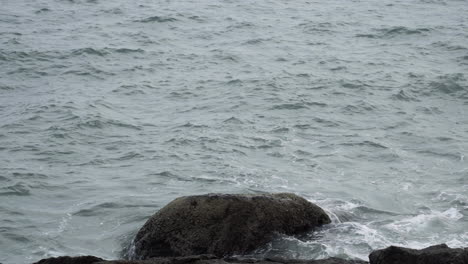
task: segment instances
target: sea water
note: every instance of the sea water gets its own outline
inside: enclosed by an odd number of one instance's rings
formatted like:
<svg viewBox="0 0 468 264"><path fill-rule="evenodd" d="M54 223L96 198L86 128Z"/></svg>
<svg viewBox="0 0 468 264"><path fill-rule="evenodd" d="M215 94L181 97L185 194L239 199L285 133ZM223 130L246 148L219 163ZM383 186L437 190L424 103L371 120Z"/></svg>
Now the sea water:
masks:
<svg viewBox="0 0 468 264"><path fill-rule="evenodd" d="M300 195L324 208L333 220L332 224L300 237L279 237L252 254L258 255L316 259L333 256L365 259L372 250L394 245L418 248L440 243L455 247L468 246L468 4L465 0L329 0L264 0L107 1L101 0L0 0L0 262L4 264L26 264L46 257L66 255L94 255L108 259L121 258L138 230L152 214L176 197L214 192L237 193L290 192Z"/></svg>

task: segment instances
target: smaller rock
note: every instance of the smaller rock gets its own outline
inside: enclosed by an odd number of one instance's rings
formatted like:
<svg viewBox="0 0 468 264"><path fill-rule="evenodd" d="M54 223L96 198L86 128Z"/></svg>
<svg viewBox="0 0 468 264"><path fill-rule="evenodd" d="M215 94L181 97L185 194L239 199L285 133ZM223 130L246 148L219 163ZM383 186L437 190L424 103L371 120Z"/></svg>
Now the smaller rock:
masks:
<svg viewBox="0 0 468 264"><path fill-rule="evenodd" d="M400 247L392 246L381 250L377 250L369 254L370 264L468 264L468 248L456 248L454 249L450 248L445 244L441 244L419 250Z"/></svg>
<svg viewBox="0 0 468 264"><path fill-rule="evenodd" d="M90 264L105 261L104 259L92 256L82 256L74 257L65 256L61 257L51 258L40 260L39 262L33 263L36 264Z"/></svg>
<svg viewBox="0 0 468 264"><path fill-rule="evenodd" d="M280 259L266 259L265 261L261 261L256 264L368 264L368 262L360 260L348 260L332 257L332 258L316 260L308 260Z"/></svg>

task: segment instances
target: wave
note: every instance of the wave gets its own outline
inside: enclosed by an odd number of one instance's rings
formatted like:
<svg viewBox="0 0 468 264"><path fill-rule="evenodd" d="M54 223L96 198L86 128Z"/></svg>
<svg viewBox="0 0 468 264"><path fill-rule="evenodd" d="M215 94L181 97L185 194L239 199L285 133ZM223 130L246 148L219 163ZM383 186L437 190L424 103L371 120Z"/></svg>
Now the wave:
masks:
<svg viewBox="0 0 468 264"><path fill-rule="evenodd" d="M369 147L381 149L387 149L389 148L384 145L376 142L365 140L367 141L357 142L347 142L339 144L340 145L344 146L357 147Z"/></svg>
<svg viewBox="0 0 468 264"><path fill-rule="evenodd" d="M92 206L91 208L81 209L76 212L75 212L71 215L78 216L86 217L97 216L102 216L111 213L106 210L109 209L116 209L123 208L127 207L123 205L115 202L105 202L100 204Z"/></svg>
<svg viewBox="0 0 468 264"><path fill-rule="evenodd" d="M468 55L467 55L460 57L456 60L459 61L461 65L468 65Z"/></svg>
<svg viewBox="0 0 468 264"><path fill-rule="evenodd" d="M303 32L307 34L318 34L325 33L327 34L336 33L336 31L332 29L336 27L333 23L328 22L316 23L312 23L308 22L310 23L302 23L297 26L301 27Z"/></svg>
<svg viewBox="0 0 468 264"><path fill-rule="evenodd" d="M273 133L287 133L291 130L287 127L276 127L269 132Z"/></svg>
<svg viewBox="0 0 468 264"><path fill-rule="evenodd" d="M130 53L144 53L144 50L139 48L138 49L124 48L118 48L116 49L112 49L114 52L119 53L125 54Z"/></svg>
<svg viewBox="0 0 468 264"><path fill-rule="evenodd" d="M117 88L112 90L112 92L129 96L145 95L146 93L147 88L152 88L151 86L141 85L122 85Z"/></svg>
<svg viewBox="0 0 468 264"><path fill-rule="evenodd" d="M190 128L194 129L201 128L208 128L210 127L206 125L202 125L191 123L192 122L189 122L185 123L186 124L176 126L176 128Z"/></svg>
<svg viewBox="0 0 468 264"><path fill-rule="evenodd" d="M22 33L18 32L0 32L0 36L5 35L21 36L23 35Z"/></svg>
<svg viewBox="0 0 468 264"><path fill-rule="evenodd" d="M305 103L299 102L301 103L287 103L283 104L275 105L269 109L273 110L296 110L305 109L309 109Z"/></svg>
<svg viewBox="0 0 468 264"><path fill-rule="evenodd" d="M145 157L145 156L139 153L134 151L130 151L130 152L125 153L122 155L116 158L112 159L114 161L123 161L137 159L141 159Z"/></svg>
<svg viewBox="0 0 468 264"><path fill-rule="evenodd" d="M442 48L448 51L462 51L468 50L468 48L467 46L459 45L455 44L450 41L438 41L433 43L432 42L431 46L439 48Z"/></svg>
<svg viewBox="0 0 468 264"><path fill-rule="evenodd" d="M439 192L434 194L434 198L431 200L442 202L448 202L448 203L456 208L460 208L463 210L468 210L468 196L465 196L467 195L452 191L441 191Z"/></svg>
<svg viewBox="0 0 468 264"><path fill-rule="evenodd" d="M139 48L136 49L123 47L121 48L111 48L107 47L96 49L98 48L87 47L86 48L82 48L71 50L71 54L70 52L71 57L75 56L90 55L103 57L106 56L113 54L123 54L138 53L142 53L146 52L143 49Z"/></svg>
<svg viewBox="0 0 468 264"><path fill-rule="evenodd" d="M410 102L420 102L420 100L416 97L407 92L403 91L405 90L401 90L396 94L392 95L391 98L396 100Z"/></svg>
<svg viewBox="0 0 468 264"><path fill-rule="evenodd" d="M234 24L232 24L226 27L227 32L232 31L239 29L250 28L255 27L255 24L254 24L250 22L238 22Z"/></svg>
<svg viewBox="0 0 468 264"><path fill-rule="evenodd" d="M231 117L229 118L224 120L223 123L228 124L233 124L240 125L244 123L243 121L235 117Z"/></svg>
<svg viewBox="0 0 468 264"><path fill-rule="evenodd" d="M9 51L1 51L0 49L0 60L7 61L20 61L22 62L39 60L37 61L49 61L52 59L61 59L65 58L61 52L59 51L40 51L36 50L24 51L15 51L17 50Z"/></svg>
<svg viewBox="0 0 468 264"><path fill-rule="evenodd" d="M455 153L447 151L448 150L443 150L435 148L430 148L426 149L416 150L416 153L421 154L421 156L425 156L441 158L451 159L455 161L462 161L463 157L463 154L459 152L455 152Z"/></svg>
<svg viewBox="0 0 468 264"><path fill-rule="evenodd" d="M447 227L449 227L453 223L463 218L463 214L461 214L459 210L455 208L450 208L445 211L431 211L427 213L420 214L401 219L385 225L384 224L383 228L399 234L416 238L423 234L429 235L430 234L435 234L439 232L445 232Z"/></svg>
<svg viewBox="0 0 468 264"><path fill-rule="evenodd" d="M447 75L439 76L436 81L434 81L430 82L429 86L432 90L432 91L445 94L455 94L459 92L468 92L468 84L466 79L462 73L458 73L456 74L451 74Z"/></svg>
<svg viewBox="0 0 468 264"><path fill-rule="evenodd" d="M357 34L356 37L365 38L373 38L377 39L388 38L394 38L402 36L422 35L431 31L433 29L427 28L414 28L414 29L402 26L398 26L394 27L377 29L374 30L378 33L370 34Z"/></svg>
<svg viewBox="0 0 468 264"><path fill-rule="evenodd" d="M450 208L444 211L432 211L415 215L401 215L396 213L373 209L363 205L357 201L327 201L328 212L332 219L332 223L315 231L298 237L280 236L265 246L253 252L253 257L272 257L285 256L289 258L312 259L319 259L331 257L354 258L366 260L369 253L373 250L387 247L391 245L404 246L415 248L420 248L439 243L447 243L453 246L461 247L468 236L468 232L463 231L458 234L454 233L450 236L445 236L445 232L458 221L463 221L463 214L455 208ZM421 238L425 238L427 242L420 242ZM441 240L442 236L446 239Z"/></svg>
<svg viewBox="0 0 468 264"><path fill-rule="evenodd" d="M11 91L15 90L24 89L24 87L16 85L10 85L0 84L0 90L7 91Z"/></svg>
<svg viewBox="0 0 468 264"><path fill-rule="evenodd" d="M85 129L93 128L91 129L100 129L108 127L116 127L129 129L136 130L140 130L142 129L138 126L127 123L124 122L120 120L108 119L100 117L101 118L90 118L82 119L77 123L74 125L78 128Z"/></svg>
<svg viewBox="0 0 468 264"><path fill-rule="evenodd" d="M85 48L75 49L71 51L71 54L75 56L88 55L104 56L109 54L110 53L103 49L99 50L92 48L89 47Z"/></svg>
<svg viewBox="0 0 468 264"><path fill-rule="evenodd" d="M44 127L43 131L49 136L53 136L59 139L68 138L70 137L69 133L75 133L83 129L103 129L113 127L123 128L135 130L141 130L140 126L132 123L124 116L119 112L119 108L104 101L98 100L88 103L84 105L79 102L67 101L57 101L52 99L45 102L41 102L36 104L30 104L25 107L20 108L22 112L17 114L24 117L21 119L15 120L0 127L7 129L14 130L15 133L31 126L35 126L38 122Z"/></svg>
<svg viewBox="0 0 468 264"><path fill-rule="evenodd" d="M104 57L106 56L126 54L139 53L144 53L145 50L138 48L131 48L125 47L115 48L105 47L101 48L93 47L82 47L84 48L79 48L67 50L21 50L23 51L14 50L10 51L0 50L0 61L13 62L21 61L22 62L38 62L36 63L47 62L62 61L68 59L77 57L88 56Z"/></svg>
<svg viewBox="0 0 468 264"><path fill-rule="evenodd" d="M97 67L90 65L79 65L81 66L77 66L73 69L62 72L61 75L74 75L82 77L92 77L100 80L104 79L104 76L112 76L116 75L115 73L103 70Z"/></svg>
<svg viewBox="0 0 468 264"><path fill-rule="evenodd" d="M11 174L14 179L29 179L27 180L35 179L47 179L50 177L45 174L39 173L24 172L26 173L18 172L14 172Z"/></svg>
<svg viewBox="0 0 468 264"><path fill-rule="evenodd" d="M243 41L243 45L255 45L263 43L267 41L269 41L272 39L268 38L255 38L253 39L248 40L244 42Z"/></svg>
<svg viewBox="0 0 468 264"><path fill-rule="evenodd" d="M330 224L325 227L318 229L314 232L302 237L280 236L275 239L266 245L257 250L253 253L253 257L268 258L283 257L297 259L322 259L332 257L338 257L348 259L356 259L367 260L368 253L374 248L381 248L390 243L379 231L366 225L355 222L346 222L348 223Z"/></svg>
<svg viewBox="0 0 468 264"><path fill-rule="evenodd" d="M21 183L16 183L16 184L0 188L0 196L8 196L12 195L19 196L29 196L30 194L30 190L29 186L24 183L23 183L19 182Z"/></svg>
<svg viewBox="0 0 468 264"><path fill-rule="evenodd" d="M158 23L173 22L177 21L177 19L170 17L155 16L151 16L140 20L136 20L135 22L146 23L151 23L156 22Z"/></svg>
<svg viewBox="0 0 468 264"><path fill-rule="evenodd" d="M29 235L20 235L18 231L18 230L13 229L9 230L3 230L6 228L2 228L1 230L0 228L0 233L3 235L1 236L9 240L14 243L28 244L32 242Z"/></svg>
<svg viewBox="0 0 468 264"><path fill-rule="evenodd" d="M377 108L373 105L364 101L357 102L357 104L349 105L348 105L342 108L342 111L347 114L358 114L370 112L375 111Z"/></svg>

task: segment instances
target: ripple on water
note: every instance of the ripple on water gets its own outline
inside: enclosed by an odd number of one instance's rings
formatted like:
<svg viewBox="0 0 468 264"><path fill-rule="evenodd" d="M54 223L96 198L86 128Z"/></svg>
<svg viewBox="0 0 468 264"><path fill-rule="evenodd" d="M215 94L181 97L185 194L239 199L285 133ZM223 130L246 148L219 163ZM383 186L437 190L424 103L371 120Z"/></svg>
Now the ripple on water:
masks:
<svg viewBox="0 0 468 264"><path fill-rule="evenodd" d="M305 103L301 102L297 102L299 103L288 103L275 105L269 109L274 110L296 110L305 109L309 109L309 107L307 107Z"/></svg>
<svg viewBox="0 0 468 264"><path fill-rule="evenodd" d="M411 93L407 91L406 92L403 90L401 90L397 93L392 95L391 98L396 100L409 102L413 101L414 102L418 102L420 101L417 97L412 95Z"/></svg>
<svg viewBox="0 0 468 264"><path fill-rule="evenodd" d="M440 191L436 193L432 193L428 194L429 197L433 197L430 199L436 202L448 203L456 208L460 210L464 210L465 211L465 215L467 215L468 211L468 196L465 194L460 193L455 191L450 191L446 190L448 191Z"/></svg>
<svg viewBox="0 0 468 264"><path fill-rule="evenodd" d="M16 184L3 187L0 187L0 196L8 196L12 195L17 196L28 196L31 194L30 189L28 185L22 182L21 182L16 183Z"/></svg>
<svg viewBox="0 0 468 264"><path fill-rule="evenodd" d="M78 77L87 78L93 78L97 80L103 80L103 78L100 74L102 73L108 75L112 75L112 73L102 71L97 68L90 66L84 66L83 69L78 69L68 70L61 73L61 75L65 76L68 75L73 75Z"/></svg>
<svg viewBox="0 0 468 264"><path fill-rule="evenodd" d="M144 50L139 48L135 49L127 48L118 48L116 49L112 49L114 52L123 54L138 53L142 53L146 52Z"/></svg>
<svg viewBox="0 0 468 264"><path fill-rule="evenodd" d="M191 122L188 122L182 125L176 126L176 128L182 128L199 129L208 128L210 127L206 125L196 124L195 124Z"/></svg>
<svg viewBox="0 0 468 264"><path fill-rule="evenodd" d="M468 55L460 57L457 59L462 65L468 65Z"/></svg>
<svg viewBox="0 0 468 264"><path fill-rule="evenodd" d="M111 119L100 117L88 117L83 119L79 117L78 122L77 122L73 125L77 128L85 130L92 129L101 129L115 127L126 129L137 130L141 130L141 127L139 126L124 122L125 121L115 119Z"/></svg>
<svg viewBox="0 0 468 264"><path fill-rule="evenodd" d="M359 101L354 104L347 105L342 108L343 113L346 114L364 114L366 113L375 111L377 108L377 107L367 102L363 101Z"/></svg>
<svg viewBox="0 0 468 264"><path fill-rule="evenodd" d="M99 50L89 47L85 48L77 49L71 51L71 55L76 56L88 55L105 56L109 54L110 53L105 50L101 49L102 50Z"/></svg>
<svg viewBox="0 0 468 264"><path fill-rule="evenodd" d="M433 43L430 45L438 48L442 48L448 51L463 51L468 50L468 48L467 46L459 45L455 44L450 41L438 41Z"/></svg>
<svg viewBox="0 0 468 264"><path fill-rule="evenodd" d="M50 177L45 174L39 173L24 172L26 173L18 172L14 172L10 175L12 175L12 178L17 179L31 179L29 180L36 179L47 179Z"/></svg>
<svg viewBox="0 0 468 264"><path fill-rule="evenodd" d="M460 92L468 92L468 85L467 81L462 73L456 73L458 74L454 74L439 76L437 80L433 81L429 84L429 87L432 88L433 92L436 93L448 94L451 95L456 94Z"/></svg>
<svg viewBox="0 0 468 264"><path fill-rule="evenodd" d="M238 118L234 117L231 117L223 121L223 123L228 124L232 124L239 125L244 124L244 122Z"/></svg>
<svg viewBox="0 0 468 264"><path fill-rule="evenodd" d="M370 38L377 39L384 39L400 37L419 35L423 35L426 34L432 30L429 28L410 28L402 26L395 26L397 27L382 28L373 30L377 33L371 34L357 34L356 37Z"/></svg>
<svg viewBox="0 0 468 264"><path fill-rule="evenodd" d="M380 149L387 149L389 148L382 144L380 144L380 143L367 140L359 142L347 142L339 144L339 145L353 147L368 147Z"/></svg>
<svg viewBox="0 0 468 264"><path fill-rule="evenodd" d="M171 17L157 16L152 16L143 19L137 20L135 20L135 22L146 23L157 23L174 22L178 20L176 19Z"/></svg>
<svg viewBox="0 0 468 264"><path fill-rule="evenodd" d="M82 209L78 210L78 211L73 213L72 215L75 216L87 217L98 216L103 216L107 215L111 213L110 211L117 209L125 208L128 207L124 204L122 204L114 202L105 202L95 205L91 206L90 208Z"/></svg>
<svg viewBox="0 0 468 264"><path fill-rule="evenodd" d="M140 159L146 157L140 153L139 153L135 151L131 151L131 152L126 153L112 160L117 161L124 161L136 159Z"/></svg>
<svg viewBox="0 0 468 264"><path fill-rule="evenodd" d="M0 234L7 239L10 240L10 243L21 243L26 244L31 243L31 241L27 235L19 235L20 232L17 230L12 229L11 231L4 231L0 230Z"/></svg>

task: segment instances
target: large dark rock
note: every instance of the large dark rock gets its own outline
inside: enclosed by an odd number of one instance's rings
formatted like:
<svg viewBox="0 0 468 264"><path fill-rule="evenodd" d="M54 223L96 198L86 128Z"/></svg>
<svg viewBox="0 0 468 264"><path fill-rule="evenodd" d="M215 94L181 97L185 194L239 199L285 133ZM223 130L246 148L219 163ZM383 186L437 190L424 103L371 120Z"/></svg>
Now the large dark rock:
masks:
<svg viewBox="0 0 468 264"><path fill-rule="evenodd" d="M93 264L95 263L105 261L102 259L97 257L91 256L84 256L74 257L65 256L61 257L51 258L41 260L33 264Z"/></svg>
<svg viewBox="0 0 468 264"><path fill-rule="evenodd" d="M271 240L276 233L291 235L302 233L330 222L329 216L319 207L296 195L288 193L279 193L277 194L254 195L214 194L182 197L172 201L149 219L136 235L134 242L134 252L133 257L137 259L146 259L154 257L183 256L206 254L213 254L217 256L226 256L234 254L243 254L255 249Z"/></svg>
<svg viewBox="0 0 468 264"><path fill-rule="evenodd" d="M419 250L393 246L381 250L377 250L369 254L370 264L468 264L468 248L463 249L461 248L453 249L444 244L440 244Z"/></svg>
<svg viewBox="0 0 468 264"><path fill-rule="evenodd" d="M83 257L78 257L72 258L68 257L56 258L42 260L37 263L70 264L68 263L79 264L155 264L368 264L367 262L354 260L345 260L336 258L332 258L321 260L313 260L267 259L263 260L242 258L218 258L213 255L200 255L196 256L176 257L156 258L145 260L125 260L103 261L103 260L95 262L80 262ZM56 262L56 261L60 259L66 261L73 260L76 262ZM51 260L54 262L47 262Z"/></svg>

